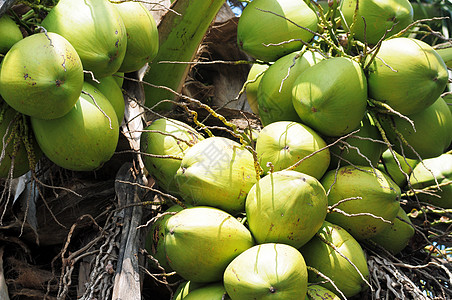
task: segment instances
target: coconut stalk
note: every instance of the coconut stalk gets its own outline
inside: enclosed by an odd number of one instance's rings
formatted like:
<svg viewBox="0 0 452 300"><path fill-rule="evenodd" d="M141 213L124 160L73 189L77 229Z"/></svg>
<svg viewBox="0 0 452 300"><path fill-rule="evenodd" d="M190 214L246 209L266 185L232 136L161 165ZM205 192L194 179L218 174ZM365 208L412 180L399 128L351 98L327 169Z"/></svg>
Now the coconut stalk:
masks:
<svg viewBox="0 0 452 300"><path fill-rule="evenodd" d="M157 86L165 86L177 92L181 91L184 81L189 69L189 64L169 63L170 62L188 62L192 60L209 26L225 1L226 0L213 0L209 1L201 0L178 0L173 2L171 9L178 13L169 12L164 16L158 27L159 33L159 51L156 57L150 65L149 71L145 74L143 80ZM146 97L145 106L152 107L159 102L166 99L175 100L176 95L167 89L144 85L145 97ZM171 104L166 103L158 105L155 110L170 110Z"/></svg>
<svg viewBox="0 0 452 300"><path fill-rule="evenodd" d="M436 51L441 57L449 68L451 68L452 66L452 47L447 47L445 48L440 48L436 49Z"/></svg>

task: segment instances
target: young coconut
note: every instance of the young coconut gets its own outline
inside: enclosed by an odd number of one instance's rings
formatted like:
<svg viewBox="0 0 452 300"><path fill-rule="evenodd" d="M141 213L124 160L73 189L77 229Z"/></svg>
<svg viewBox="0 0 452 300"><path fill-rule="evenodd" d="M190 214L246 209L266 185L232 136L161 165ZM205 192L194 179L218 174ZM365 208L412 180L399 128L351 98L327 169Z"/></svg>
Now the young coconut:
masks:
<svg viewBox="0 0 452 300"><path fill-rule="evenodd" d="M140 143L140 150L144 153L142 156L143 162L147 170L164 190L177 194L178 189L174 180L174 177L181 164L181 161L187 151L191 146L204 139L203 136L190 126L180 121L170 119L162 118L153 121L149 126L147 126L141 136ZM164 156L168 156L166 159Z"/></svg>
<svg viewBox="0 0 452 300"><path fill-rule="evenodd" d="M390 227L382 231L378 234L370 239L372 241L381 246L393 254L397 254L405 248L408 244L410 240L413 236L415 232L414 228L411 221L401 206L397 215Z"/></svg>
<svg viewBox="0 0 452 300"><path fill-rule="evenodd" d="M271 242L288 244L294 247L299 248L311 239L323 224L327 213L328 203L326 192L318 180L311 176L294 171L280 171L266 175L253 186L248 194L245 205L247 220L249 228L257 243L266 243Z"/></svg>
<svg viewBox="0 0 452 300"><path fill-rule="evenodd" d="M107 0L60 0L57 5L53 7L46 17L42 22L42 26L48 31L57 33L63 36L73 45L81 59L83 64L83 68L94 73L96 78L100 78L111 75L118 71L123 61L127 46L127 41L126 30L123 21L114 4Z"/></svg>
<svg viewBox="0 0 452 300"><path fill-rule="evenodd" d="M408 158L418 160L419 156L423 159L431 158L439 156L448 148L452 141L452 115L448 106L440 96L434 103L425 109L409 116L410 120L414 123L414 129L412 124L405 119L398 116L385 115L381 117L381 122L389 141L393 144L393 149L400 154ZM403 138L410 146L406 145L399 137L396 131L400 133ZM412 147L417 153L413 152Z"/></svg>
<svg viewBox="0 0 452 300"><path fill-rule="evenodd" d="M304 173L319 179L325 174L330 162L330 153L328 148L311 155L315 152L327 146L324 140L313 130L304 124L286 121L280 121L269 124L262 129L256 141L256 150L260 164L266 174L270 168L267 163L271 162L275 171L279 171L288 168L307 156L313 155L306 159L298 166L293 170Z"/></svg>
<svg viewBox="0 0 452 300"><path fill-rule="evenodd" d="M318 285L308 285L306 300L340 300L340 299L337 295L326 288L322 286Z"/></svg>
<svg viewBox="0 0 452 300"><path fill-rule="evenodd" d="M216 207L233 214L245 211L245 200L248 193L251 188L257 180L253 156L250 152L237 142L223 137L210 137L197 143L187 150L182 160L180 167L174 177L182 198L190 203L194 205L206 205Z"/></svg>
<svg viewBox="0 0 452 300"><path fill-rule="evenodd" d="M452 209L452 184L450 184L452 180L452 154L445 153L437 157L423 160L424 162L417 164L410 176L410 183L414 189L423 189L429 187L428 193L417 193L417 197L420 201L429 203L445 209ZM437 182L441 186L437 187Z"/></svg>
<svg viewBox="0 0 452 300"><path fill-rule="evenodd" d="M318 132L326 136L341 136L350 132L359 127L361 121L364 117L367 105L367 81L363 71L358 63L350 59L343 57L335 57L323 60L304 71L295 81L292 90L292 95L293 105L302 122Z"/></svg>
<svg viewBox="0 0 452 300"><path fill-rule="evenodd" d="M246 85L245 89L246 93L247 101L253 113L257 115L259 114L257 96L259 84L265 72L270 66L267 64L262 64L254 63L251 67L247 77Z"/></svg>
<svg viewBox="0 0 452 300"><path fill-rule="evenodd" d="M85 76L85 80L96 88L108 99L115 110L118 122L118 124L121 124L124 117L125 107L125 103L124 98L121 87L119 86L117 82L113 76L107 76L96 80L99 82L96 82L89 77L90 76Z"/></svg>
<svg viewBox="0 0 452 300"><path fill-rule="evenodd" d="M397 185L401 188L405 187L407 183L409 176L419 161L413 159L405 158L396 152L393 153L396 157L399 164L396 161L393 156L393 155L388 148L381 156L381 162L378 166L379 170L389 175Z"/></svg>
<svg viewBox="0 0 452 300"><path fill-rule="evenodd" d="M413 8L408 0L375 0L359 1L359 7L357 5L358 0L342 0L340 8L348 27L352 31L351 34L357 39L362 42L366 42L371 45L376 45L380 39L384 36L387 30L391 30L386 34L386 38L399 32L404 29L413 22ZM355 16L355 10L358 7L357 13Z"/></svg>
<svg viewBox="0 0 452 300"><path fill-rule="evenodd" d="M351 297L359 293L367 288L367 283L366 281L369 277L369 272L365 255L359 243L345 230L339 226L325 221L318 233L305 245L300 250L305 260L307 265L314 268L331 279L340 291L347 297ZM309 270L309 282L317 282L324 281L324 278ZM336 291L334 286L328 282L321 285L331 291Z"/></svg>
<svg viewBox="0 0 452 300"><path fill-rule="evenodd" d="M383 41L376 57L368 68L368 81L369 97L385 103L398 112L405 115L411 115L419 112L425 109L436 101L446 87L448 80L448 72L445 63L436 51L429 45L422 41L410 38L400 37Z"/></svg>
<svg viewBox="0 0 452 300"><path fill-rule="evenodd" d="M63 37L58 34L49 32L33 34L15 43L5 56L1 64L0 81L0 94L11 107L23 114L42 119L55 119L63 116L72 110L80 95L83 84L83 70L81 61L74 47Z"/></svg>
<svg viewBox="0 0 452 300"><path fill-rule="evenodd" d="M317 17L315 11L310 8L303 0L254 0L247 5L240 16L237 29L237 39L239 47L254 58L270 62L275 61L279 58L287 54L301 49L304 44L300 41L309 42L313 36L313 32L317 31ZM289 41L293 39L297 39L294 41ZM309 30L299 27L301 26Z"/></svg>
<svg viewBox="0 0 452 300"><path fill-rule="evenodd" d="M8 51L14 44L23 39L23 36L18 26L7 14L0 17L0 37L1 35L0 44L0 54L6 54Z"/></svg>
<svg viewBox="0 0 452 300"><path fill-rule="evenodd" d="M241 253L254 245L254 240L249 230L241 223L231 215L221 210L215 208L199 206L185 209L170 217L166 223L165 230L164 248L167 259L171 267L184 279L196 282L213 282L221 280L224 272L229 263L237 256Z"/></svg>
<svg viewBox="0 0 452 300"><path fill-rule="evenodd" d="M257 245L245 251L235 258L227 267L224 273L224 285L227 292L232 300L267 299L276 299L283 300L304 299L307 291L307 268L303 257L297 249L289 245L276 243L267 243L265 244Z"/></svg>
<svg viewBox="0 0 452 300"><path fill-rule="evenodd" d="M331 155L330 169L336 169L340 160L341 167L342 166L350 164L354 165L377 166L381 156L387 147L384 143L380 133L374 122L367 113L360 124L359 131L356 133L340 141L329 148ZM325 138L329 145L337 139L334 138Z"/></svg>
<svg viewBox="0 0 452 300"><path fill-rule="evenodd" d="M44 154L53 162L59 166L70 170L79 171L92 171L98 169L113 156L118 142L119 134L119 127L116 114L114 109L108 100L102 93L91 85L85 82L83 85L83 90L76 104L69 113L57 119L47 120L31 117L31 125L37 141Z"/></svg>
<svg viewBox="0 0 452 300"><path fill-rule="evenodd" d="M346 166L336 170L332 170L325 174L321 181L324 187L328 192L328 205L335 206L336 212L334 209L327 215L326 220L342 227L352 234L357 240L361 240L373 237L390 226L397 214L400 206L399 202L401 195L401 190L392 180L389 176L374 168L366 166L353 167L351 166ZM346 213L344 214L337 210L338 209ZM347 201L340 202L345 199L350 199Z"/></svg>
<svg viewBox="0 0 452 300"><path fill-rule="evenodd" d="M127 73L140 70L145 64L155 58L157 54L159 46L159 37L156 23L153 17L147 8L141 2L124 2L120 3L114 3L124 23L127 34L127 49L122 63L118 71Z"/></svg>
<svg viewBox="0 0 452 300"><path fill-rule="evenodd" d="M257 99L259 112L259 116L264 126L274 122L281 121L291 121L300 122L300 119L293 106L292 99L292 86L299 75L310 67L323 59L321 55L316 52L307 51L303 53L298 51L286 55L280 58L273 64L272 64L264 74L259 85L257 93Z"/></svg>

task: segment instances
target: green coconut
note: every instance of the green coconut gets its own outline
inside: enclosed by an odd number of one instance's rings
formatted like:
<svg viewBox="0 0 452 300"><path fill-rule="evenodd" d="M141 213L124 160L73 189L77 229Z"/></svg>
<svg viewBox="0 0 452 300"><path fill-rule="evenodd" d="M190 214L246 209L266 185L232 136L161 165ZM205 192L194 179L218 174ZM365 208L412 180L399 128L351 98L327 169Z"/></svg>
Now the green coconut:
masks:
<svg viewBox="0 0 452 300"><path fill-rule="evenodd" d="M301 49L303 45L301 41L308 42L312 39L313 35L312 31L317 31L317 14L302 0L255 0L247 4L239 19L237 31L237 39L239 47L254 58L271 62L287 54ZM299 27L301 26L311 30L311 32L305 29ZM293 39L297 39L297 41L289 41Z"/></svg>
<svg viewBox="0 0 452 300"><path fill-rule="evenodd" d="M280 121L269 124L262 129L256 141L256 150L259 162L265 173L271 168L267 165L270 161L275 171L279 171L287 168L310 155L313 155L306 159L297 167L293 170L310 175L318 179L320 179L326 171L330 162L330 153L328 147L321 151L319 150L327 146L324 140L313 130L304 124L286 121ZM313 154L316 150L320 152Z"/></svg>
<svg viewBox="0 0 452 300"><path fill-rule="evenodd" d="M422 189L430 187L429 194L423 193L418 193L417 196L420 201L425 202L447 209L452 209L452 184L448 184L452 181L452 154L445 153L437 157L423 160L423 163L419 163L414 169L410 176L410 183L414 189Z"/></svg>
<svg viewBox="0 0 452 300"><path fill-rule="evenodd" d="M382 155L381 160L381 164L378 165L378 169L383 172L389 175L398 186L402 188L407 184L407 181L414 167L417 165L418 161L413 159L405 158L399 154L394 151L394 155L397 157L397 162L394 158L393 155L388 148Z"/></svg>
<svg viewBox="0 0 452 300"><path fill-rule="evenodd" d="M127 49L122 63L119 69L120 72L124 72L126 73L140 70L145 64L155 58L157 54L159 46L159 37L156 23L153 17L147 8L142 3L136 2L124 2L115 4L124 23L127 34Z"/></svg>
<svg viewBox="0 0 452 300"><path fill-rule="evenodd" d="M439 55L431 46L422 41L410 38L401 37L383 41L375 59L370 65L368 71L368 81L369 97L387 104L397 111L405 115L410 115L422 111L436 101L446 87L448 79L448 73L446 65Z"/></svg>
<svg viewBox="0 0 452 300"><path fill-rule="evenodd" d="M197 131L187 124L173 119L161 118L152 122L141 135L140 144L141 152L143 152L142 158L146 169L153 177L163 189L169 192L178 193L178 189L175 184L174 177L181 164L181 161L190 146L204 139ZM172 156L167 158L154 156L160 156Z"/></svg>
<svg viewBox="0 0 452 300"><path fill-rule="evenodd" d="M355 165L377 166L381 156L387 147L384 143L380 133L374 122L369 115L366 114L360 124L359 131L356 133L340 141L329 148L331 153L331 159L330 168L333 169L337 168L340 159L341 166L350 164ZM329 145L337 139L334 138L325 138Z"/></svg>
<svg viewBox="0 0 452 300"><path fill-rule="evenodd" d="M123 61L126 52L127 44L126 30L123 21L114 4L107 0L60 0L57 5L53 7L46 17L42 22L42 26L50 32L54 32L63 36L73 45L81 59L84 69L93 72L96 78L100 78L111 75L118 71Z"/></svg>
<svg viewBox="0 0 452 300"><path fill-rule="evenodd" d="M262 78L257 91L257 98L259 114L261 121L265 125L278 121L291 121L300 122L300 119L293 106L292 99L292 86L299 75L310 67L323 59L322 55L308 51L304 53L293 52L282 57L269 67Z"/></svg>
<svg viewBox="0 0 452 300"><path fill-rule="evenodd" d="M152 267L159 270L159 266L163 268L167 274L173 271L168 262L166 257L164 248L165 230L166 223L173 214L168 214L171 213L176 213L184 209L182 206L176 204L168 208L164 213L168 213L160 218L155 222L151 225L148 235L146 237L145 247L147 251L152 257L158 261L158 264L153 260L150 261Z"/></svg>
<svg viewBox="0 0 452 300"><path fill-rule="evenodd" d="M173 296L172 300L182 300L186 299L187 295L194 290L206 285L206 283L202 283L189 281L185 281L181 283L180 283L177 288L173 295Z"/></svg>
<svg viewBox="0 0 452 300"><path fill-rule="evenodd" d="M0 37L1 35L0 44L0 54L6 54L8 51L14 44L23 39L23 36L18 26L7 14L0 17Z"/></svg>
<svg viewBox="0 0 452 300"><path fill-rule="evenodd" d="M348 214L373 214L369 215L347 216L342 213L333 211L327 215L326 220L342 227L348 231L358 240L370 238L389 227L399 211L400 204L401 190L393 181L390 177L379 170L368 166L358 166L357 168L350 166L345 166L337 170L332 170L325 174L321 181L325 189L329 191L328 198L328 205L338 205L335 207ZM342 199L357 198L355 199L346 201L339 203Z"/></svg>
<svg viewBox="0 0 452 300"><path fill-rule="evenodd" d="M223 137L209 137L197 143L187 150L182 160L180 167L174 177L179 188L180 194L184 200L194 205L204 205L216 207L224 210L233 214L244 211L245 207L245 200L249 191L256 181L256 173L253 156L250 152L237 142Z"/></svg>
<svg viewBox="0 0 452 300"><path fill-rule="evenodd" d="M413 22L413 8L408 0L375 0L359 1L359 5L356 16L355 12L358 0L343 0L340 5L340 9L348 26L351 30L355 38L363 42L373 45L377 44L380 39L384 36L387 30L390 30L386 37L393 35L404 29ZM352 25L354 19L357 21Z"/></svg>
<svg viewBox="0 0 452 300"><path fill-rule="evenodd" d="M308 285L306 300L340 300L340 299L337 295L326 288L319 285Z"/></svg>
<svg viewBox="0 0 452 300"><path fill-rule="evenodd" d="M266 70L269 68L269 64L260 64L255 63L251 67L248 74L247 79L245 90L246 92L247 101L253 113L257 115L259 114L257 98L257 95L259 84Z"/></svg>
<svg viewBox="0 0 452 300"><path fill-rule="evenodd" d="M366 289L368 284L362 278L369 279L369 272L365 255L359 243L345 230L339 226L325 221L318 233L305 245L300 250L305 260L307 265L314 268L332 280L340 291L347 297L351 297ZM324 278L316 274L313 271L309 271L309 282L315 283L324 281ZM337 291L330 282L320 285L332 291ZM348 258L356 267L356 268L346 259L342 255ZM332 245L337 249L340 253L335 250Z"/></svg>
<svg viewBox="0 0 452 300"><path fill-rule="evenodd" d="M381 246L393 254L397 254L405 248L408 244L410 240L413 236L415 232L414 228L411 221L404 210L400 206L397 216L394 220L390 227L384 230L375 236L370 239L372 241Z"/></svg>
<svg viewBox="0 0 452 300"><path fill-rule="evenodd" d="M53 119L61 117L68 113L72 109L79 98L83 83L83 69L81 61L74 48L65 38L58 34L49 32L33 34L17 42L6 54L2 62L0 76L0 94L9 105L19 112L36 118L47 119Z"/></svg>
<svg viewBox="0 0 452 300"><path fill-rule="evenodd" d="M242 300L257 299L261 300L270 299L288 300L299 299L304 299L307 291L307 268L303 257L297 249L289 245L276 243L268 243L257 245L245 251L235 258L227 267L224 273L224 285L227 292L232 300Z"/></svg>
<svg viewBox="0 0 452 300"><path fill-rule="evenodd" d="M452 115L446 102L440 97L432 105L417 113L410 115L409 118L414 124L415 128L406 120L397 116L390 117L388 116L382 118L382 124L388 138L393 145L393 149L400 154L411 159L419 159L418 155L423 159L431 158L439 156L448 148L452 141ZM410 146L405 145L398 137L394 128L403 136L403 138ZM413 152L412 147L418 154Z"/></svg>
<svg viewBox="0 0 452 300"><path fill-rule="evenodd" d="M49 120L39 119L31 116L32 128L38 143L44 154L53 162L59 166L70 170L79 171L92 171L98 169L113 156L118 142L119 134L119 127L115 111L113 107L105 96L98 90L91 85L85 82L83 85L83 90L77 102L70 112L60 118ZM96 103L94 103L92 96Z"/></svg>
<svg viewBox="0 0 452 300"><path fill-rule="evenodd" d="M367 82L363 71L358 63L350 59L343 57L335 57L323 60L304 71L295 81L293 86L292 95L293 105L302 122L318 132L326 136L341 136L350 132L358 128L365 114L367 105Z"/></svg>
<svg viewBox="0 0 452 300"><path fill-rule="evenodd" d="M254 245L254 240L249 230L241 223L231 215L219 209L208 207L199 206L185 209L170 217L166 223L165 230L164 248L167 259L171 267L182 277L187 280L198 282L215 282L221 280L224 272L229 263L237 256L241 253Z"/></svg>
<svg viewBox="0 0 452 300"><path fill-rule="evenodd" d="M248 194L245 205L247 220L249 228L257 243L266 243L270 242L287 244L297 248L300 247L310 240L321 227L327 214L328 202L327 196L325 190L319 181L315 178L306 174L294 171L279 171L265 176L254 185Z"/></svg>
<svg viewBox="0 0 452 300"><path fill-rule="evenodd" d="M0 151L3 152L0 156L0 178L16 178L24 174L30 170L29 156L22 138L26 137L33 149L35 162L43 155L28 124L28 119L8 105L0 98ZM12 163L13 164L12 175L11 172Z"/></svg>
<svg viewBox="0 0 452 300"><path fill-rule="evenodd" d="M108 76L96 80L99 82L96 82L88 77L88 79L84 79L96 88L109 100L115 111L117 116L118 124L121 124L124 117L125 107L124 97L121 88L113 76Z"/></svg>
<svg viewBox="0 0 452 300"><path fill-rule="evenodd" d="M182 298L180 299L187 300L230 300L229 296L227 295L226 291L222 282L218 282L216 283L212 283L195 289Z"/></svg>

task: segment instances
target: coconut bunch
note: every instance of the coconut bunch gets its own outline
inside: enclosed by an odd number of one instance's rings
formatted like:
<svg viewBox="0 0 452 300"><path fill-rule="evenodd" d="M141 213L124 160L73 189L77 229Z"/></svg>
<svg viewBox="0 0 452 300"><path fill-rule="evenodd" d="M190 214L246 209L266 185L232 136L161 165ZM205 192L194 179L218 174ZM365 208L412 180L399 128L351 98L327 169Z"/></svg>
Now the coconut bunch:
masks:
<svg viewBox="0 0 452 300"><path fill-rule="evenodd" d="M429 188L438 182L440 187L448 186L450 175L445 161L436 163L444 168L436 172L430 160L442 155L451 144L451 114L442 96L447 87L448 75L445 59L427 43L406 35L413 22L413 11L409 1L389 1L381 5L374 1L333 3L326 8L300 1L255 0L246 6L238 25L238 46L259 62L251 70L246 90L253 110L260 118L263 126L254 143L248 144L236 134L233 139L211 136L199 138L195 129L171 119L157 121L180 128L159 127L143 133L142 147L146 167L159 185L172 195L179 205L178 211L168 211L155 228L147 248L166 270L173 270L186 280L176 294L177 299L188 299L192 294L207 295L213 288L222 297L234 299L303 299L317 294L310 288L317 285L340 298L353 297L369 289L369 270L362 244L397 255L408 245L415 232L407 208L431 201L421 197L413 188ZM177 147L152 144L157 138L146 138L154 133ZM446 188L433 198L449 199ZM423 176L417 166L424 166L430 176ZM168 168L157 160L175 164ZM410 191L417 195L417 201L409 196ZM157 148L147 152L151 144Z"/></svg>
<svg viewBox="0 0 452 300"><path fill-rule="evenodd" d="M13 177L20 176L28 170L33 169L37 154L42 153L58 166L75 171L90 171L98 169L111 158L115 151L119 136L119 127L124 115L125 105L121 87L123 78L112 76L138 70L155 57L158 50L158 34L155 21L148 10L139 2L115 3L106 0L78 1L63 1L53 7L35 30L24 38L19 28L7 15L1 17L0 27L1 37L1 53L5 54L1 61L0 74L0 91L1 101L5 103L3 113L12 114L6 111L13 110L24 117L18 117L28 131L22 133L13 126L15 139L7 137L9 133L4 130L1 135L8 144L14 144L8 152L8 157L15 157ZM7 170L11 169L11 163L2 157L1 168ZM10 119L2 119L2 126L8 128L9 123ZM21 147L20 136L28 138ZM23 151L28 152L28 160L23 158Z"/></svg>
<svg viewBox="0 0 452 300"><path fill-rule="evenodd" d="M259 73L259 80L253 80L254 74L249 77L252 103L264 126L262 132L281 122L297 122L310 128L328 144L331 157L328 171L319 178L328 195L328 208L327 221L344 229L360 242L379 246L396 255L406 247L414 234L414 228L406 212L413 207L420 209L422 205L432 205L440 209L450 209L448 189L450 177L447 159L450 154L443 154L451 145L451 115L444 98L448 80L447 64L450 60L445 51L436 51L426 42L407 36L413 25L413 9L408 1L360 1L359 7L356 1L344 1L324 7L313 5L303 9L318 12L318 27L314 29L293 15L306 13L289 9L291 1L257 1L246 8L239 22L238 45L261 64L266 63L268 67ZM315 38L292 35L288 29L293 24L313 34ZM307 57L319 54L320 58L300 69ZM293 53L284 52L281 48L297 42L298 46ZM274 18L276 22L287 22L288 26L274 27L269 18ZM312 256L305 258L308 265L315 266ZM255 28L264 28L265 36L259 35ZM279 139L281 147L285 139L282 133ZM266 162L279 161L276 156ZM262 55L262 51L267 51L273 55ZM284 35L283 43L277 35ZM319 170L310 166L308 170Z"/></svg>
<svg viewBox="0 0 452 300"><path fill-rule="evenodd" d="M296 1L264 1L256 0L245 9L238 26L238 45L259 62L258 66L266 65L266 69L259 72L258 77L251 71L246 87L254 104L254 108L265 127L283 121L297 122L309 127L330 145L331 158L328 170L338 170L345 165L379 168L402 189L412 189L408 176L418 161L439 156L449 149L452 140L450 112L446 101L448 76L447 65L450 61L447 48L436 51L432 46L408 34L417 25L413 21L413 9L408 1L365 1L358 6L356 1L344 1L326 6L300 4L301 9L290 8ZM313 12L318 14L317 27L311 26L307 18L299 17ZM290 30L295 23L297 28L311 34L306 37L294 34ZM256 28L264 28L265 35L259 35ZM293 45L292 54L284 50ZM275 26L278 22L288 24ZM261 54L265 51L272 54ZM373 170L378 178L379 173Z"/></svg>
<svg viewBox="0 0 452 300"><path fill-rule="evenodd" d="M326 220L328 212L328 199L325 188L320 181L330 164L330 154L324 140L310 128L300 123L286 121L276 122L263 128L256 140L256 150L229 138L214 136L204 137L192 127L180 121L166 118L154 120L143 132L141 140L141 150L145 166L160 188L166 191L177 204L170 206L152 226L147 241L147 249L153 258L153 267L175 272L188 282L181 286L175 297L190 297L196 295L209 295L214 292L235 299L248 299L254 295L264 298L274 296L283 299L299 299L308 295L308 278L316 278L317 274L325 274L333 283L322 289L333 288L332 295L336 292L354 295L365 289L368 272L363 251L357 241L343 229L335 225L342 233L327 243L319 235L331 225ZM324 260L310 270L301 251L308 244L317 239L331 255L325 255ZM353 248L356 262L351 265L328 245L346 245ZM331 262L338 259L343 260L342 267L329 273L325 270ZM347 271L355 280L342 285L339 278ZM305 158L306 165L298 163ZM258 165L267 165L261 171ZM353 265L359 265L359 270L354 269Z"/></svg>

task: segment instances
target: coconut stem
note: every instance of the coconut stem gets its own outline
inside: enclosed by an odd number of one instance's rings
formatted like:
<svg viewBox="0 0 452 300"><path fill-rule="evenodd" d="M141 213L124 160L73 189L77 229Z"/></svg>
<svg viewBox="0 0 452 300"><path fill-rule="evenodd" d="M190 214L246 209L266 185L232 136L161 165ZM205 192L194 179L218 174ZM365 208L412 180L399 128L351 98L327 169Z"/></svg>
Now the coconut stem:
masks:
<svg viewBox="0 0 452 300"><path fill-rule="evenodd" d="M333 49L337 52L341 54L341 56L348 57L350 58L351 56L345 53L345 52L341 47L337 45L330 39L326 36L318 33L305 27L299 25L284 16L274 12L268 10L264 10L259 8L255 8L260 11L273 14L289 22L298 27L307 31L315 36L319 37L320 38L327 43L328 46ZM297 41L302 42L305 46L309 47L313 47L311 45L300 39L294 39L290 41ZM280 43L278 44L267 44L264 46L276 46L282 44ZM285 41L287 42L282 42L284 43L289 42L289 41Z"/></svg>
<svg viewBox="0 0 452 300"><path fill-rule="evenodd" d="M161 131L159 130L151 130L148 129L144 130L139 131L141 132L156 133L167 136L171 137L178 141L182 142L186 144L190 147L194 145L194 143L190 141L185 140L170 133ZM136 130L135 132L137 132Z"/></svg>
<svg viewBox="0 0 452 300"><path fill-rule="evenodd" d="M372 104L376 106L387 110L387 112L394 114L410 123L414 131L415 133L416 131L416 130L414 122L406 116L395 110L389 105L388 104L377 100L371 99L367 100Z"/></svg>
<svg viewBox="0 0 452 300"><path fill-rule="evenodd" d="M329 211L331 212L336 212L346 216L349 217L368 216L382 221L389 224L392 224L392 222L383 218L384 217L373 215L375 214L365 212L359 213L355 213L351 214L344 211L338 208L334 208Z"/></svg>
<svg viewBox="0 0 452 300"><path fill-rule="evenodd" d="M32 142L32 133L28 125L28 120L26 116L22 114L22 120L21 124L22 129L21 140L23 143L26 150L29 164L29 169L33 172L34 172L36 165L36 157L31 140Z"/></svg>
<svg viewBox="0 0 452 300"><path fill-rule="evenodd" d="M377 173L374 166L369 158L363 154L361 152L359 148L348 143L344 141L341 141L341 143L345 145L347 148L348 149L352 149L356 151L358 155L366 160L369 165L373 170L375 174Z"/></svg>
<svg viewBox="0 0 452 300"><path fill-rule="evenodd" d="M156 193L171 200L178 205L185 209L186 205L177 198L169 194L167 194L157 189L155 189L151 187L143 185L139 183L126 181L118 180L117 178L116 182L133 185ZM137 204L139 205L154 205L153 201L149 201L145 202L141 202ZM132 206L137 205L135 202ZM123 207L119 209L123 209L125 207Z"/></svg>
<svg viewBox="0 0 452 300"><path fill-rule="evenodd" d="M430 195L440 198L440 196L436 194L433 193L439 191L441 190L441 187L447 186L452 184L452 181L449 181L444 183L440 183L433 185L429 186L419 190L420 189L414 189L410 190L403 194L402 193L402 197L407 196L413 196L414 194L418 194L427 192ZM431 193L428 191L434 191Z"/></svg>
<svg viewBox="0 0 452 300"><path fill-rule="evenodd" d="M165 216L170 215L174 215L178 212L162 212L164 213L159 213L159 214L153 217L146 222L146 224L137 226L136 228L137 230L143 228L147 227L148 226L153 223L154 223L159 219Z"/></svg>
<svg viewBox="0 0 452 300"><path fill-rule="evenodd" d="M354 197L353 197L342 199L336 203L328 207L328 212L332 212L336 207L345 202L351 201L354 200L362 200L362 197L358 196Z"/></svg>
<svg viewBox="0 0 452 300"><path fill-rule="evenodd" d="M332 42L336 45L335 50L342 54L342 55L347 57L349 56L345 54L345 52L343 48L340 44L338 39L335 33L336 29L337 28L334 28L332 24L336 25L335 24L334 19L333 20L332 22L328 22L326 18L325 19L325 14L323 9L321 5L317 2L316 1L312 1L319 11L320 25L326 27L328 31L328 35L332 40ZM334 5L333 3L333 8L330 7L330 10L332 10L333 17L334 18L335 13L337 9L337 5L336 0Z"/></svg>
<svg viewBox="0 0 452 300"><path fill-rule="evenodd" d="M109 128L113 130L111 118L106 114L98 104L93 96L89 93L82 90L82 94L88 95L92 100L94 104L108 120L109 122Z"/></svg>
<svg viewBox="0 0 452 300"><path fill-rule="evenodd" d="M265 72L265 70L257 74L256 75L253 79L246 80L242 87L235 99L238 99L245 91L248 85L256 82Z"/></svg>
<svg viewBox="0 0 452 300"><path fill-rule="evenodd" d="M338 254L349 262L358 273L363 281L370 287L371 291L375 291L374 290L372 286L367 280L355 264L345 255L339 251L339 250L334 244L327 240L322 236L318 233L315 235L323 242L329 246L334 249L334 251L338 253Z"/></svg>
<svg viewBox="0 0 452 300"><path fill-rule="evenodd" d="M19 115L17 112L15 116L8 126L5 132L5 134L2 138L2 145L3 145L0 156L0 163L2 162L6 154L6 148L13 139L18 129L18 122L14 122L16 121ZM7 133L10 132L9 134Z"/></svg>
<svg viewBox="0 0 452 300"><path fill-rule="evenodd" d="M336 144L354 134L358 132L359 132L360 128L356 130L351 132L339 138L335 141L334 142L319 149L304 157L298 161L294 164L285 169L285 171L289 170L293 170L299 166L303 161L324 150Z"/></svg>
<svg viewBox="0 0 452 300"><path fill-rule="evenodd" d="M317 275L327 280L342 297L343 299L347 300L347 298L337 286L331 278L330 278L313 267L309 266L307 266L307 268L308 270L313 272Z"/></svg>
<svg viewBox="0 0 452 300"><path fill-rule="evenodd" d="M444 20L449 18L447 17L432 17L434 18L423 19L417 20L407 26L407 27L396 34L390 37L391 38L401 37L402 36L411 29L415 26L418 25L429 29L429 33L434 33L432 29L427 25L421 23L429 22L437 20Z"/></svg>

